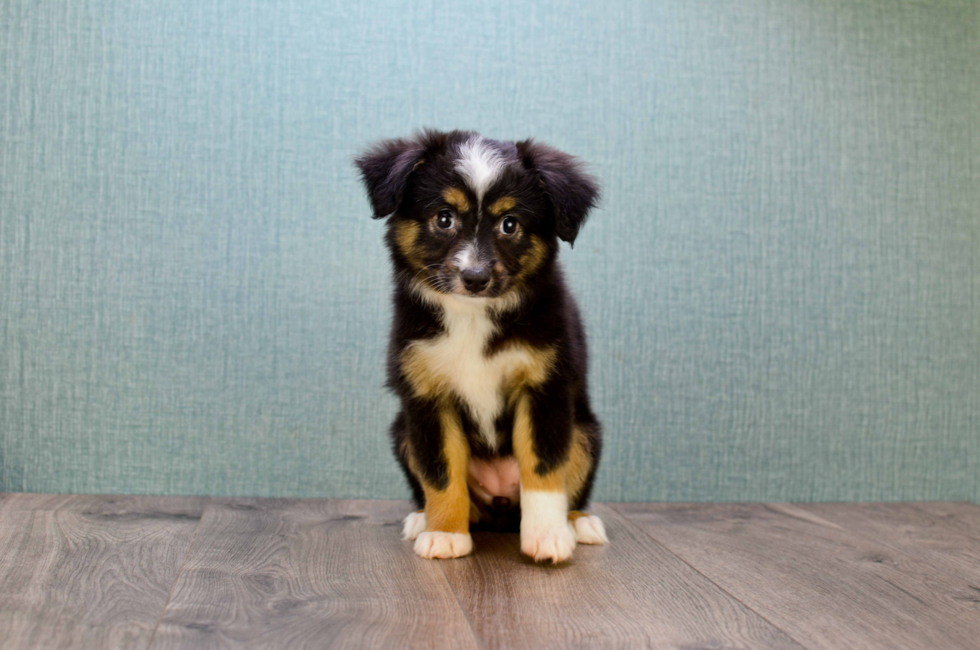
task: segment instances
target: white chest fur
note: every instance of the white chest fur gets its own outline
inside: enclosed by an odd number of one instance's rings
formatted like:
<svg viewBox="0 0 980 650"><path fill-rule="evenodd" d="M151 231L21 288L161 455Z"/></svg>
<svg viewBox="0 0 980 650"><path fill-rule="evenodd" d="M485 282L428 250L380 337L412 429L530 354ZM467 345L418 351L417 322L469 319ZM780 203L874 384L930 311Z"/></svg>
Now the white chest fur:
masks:
<svg viewBox="0 0 980 650"><path fill-rule="evenodd" d="M495 449L498 444L495 421L502 411L504 402L503 387L507 380L532 362L530 353L524 346L511 346L489 356L485 353L486 345L495 332L495 326L487 310L487 301L477 299L461 299L448 296L440 301L445 332L437 337L412 343L415 353L427 368L428 372L440 379L440 383L453 391L466 404L475 423L488 446Z"/></svg>

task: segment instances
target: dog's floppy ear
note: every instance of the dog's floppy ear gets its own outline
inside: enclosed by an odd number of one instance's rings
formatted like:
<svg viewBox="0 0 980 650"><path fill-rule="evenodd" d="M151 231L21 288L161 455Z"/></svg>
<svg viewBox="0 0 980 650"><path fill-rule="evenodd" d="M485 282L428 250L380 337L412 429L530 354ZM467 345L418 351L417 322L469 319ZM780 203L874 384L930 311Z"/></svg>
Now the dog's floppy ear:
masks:
<svg viewBox="0 0 980 650"><path fill-rule="evenodd" d="M529 140L516 143L518 153L525 168L537 174L538 178L545 189L554 209L557 236L572 245L580 228L586 219L590 210L597 204L599 196L598 182L585 171L581 162L572 156L549 146Z"/></svg>
<svg viewBox="0 0 980 650"><path fill-rule="evenodd" d="M424 160L425 155L443 139L443 134L433 131L425 131L405 139L389 139L381 141L370 148L353 161L359 170L368 192L374 214L373 218L379 219L388 216L397 210L401 202L409 176Z"/></svg>

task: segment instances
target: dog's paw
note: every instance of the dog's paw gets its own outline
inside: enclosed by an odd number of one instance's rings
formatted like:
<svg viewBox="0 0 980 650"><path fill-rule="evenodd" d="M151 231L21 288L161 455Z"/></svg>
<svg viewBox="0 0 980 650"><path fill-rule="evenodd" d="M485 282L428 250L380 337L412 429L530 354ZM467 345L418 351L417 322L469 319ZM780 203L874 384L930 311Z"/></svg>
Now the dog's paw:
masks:
<svg viewBox="0 0 980 650"><path fill-rule="evenodd" d="M578 543L598 545L599 544L607 544L609 541L606 535L603 523L600 518L594 515L582 515L570 522L574 528L575 539Z"/></svg>
<svg viewBox="0 0 980 650"><path fill-rule="evenodd" d="M419 532L417 536L414 548L415 552L421 557L428 559L440 558L445 559L462 557L472 552L473 548L472 538L469 534L440 532Z"/></svg>
<svg viewBox="0 0 980 650"><path fill-rule="evenodd" d="M540 528L533 526L522 526L521 535L521 549L523 553L531 557L537 562L550 561L555 564L570 558L576 545L576 536L570 523L564 523L548 528Z"/></svg>
<svg viewBox="0 0 980 650"><path fill-rule="evenodd" d="M427 525L426 516L424 511L417 511L409 514L403 521L402 540L415 540L419 534L425 531Z"/></svg>

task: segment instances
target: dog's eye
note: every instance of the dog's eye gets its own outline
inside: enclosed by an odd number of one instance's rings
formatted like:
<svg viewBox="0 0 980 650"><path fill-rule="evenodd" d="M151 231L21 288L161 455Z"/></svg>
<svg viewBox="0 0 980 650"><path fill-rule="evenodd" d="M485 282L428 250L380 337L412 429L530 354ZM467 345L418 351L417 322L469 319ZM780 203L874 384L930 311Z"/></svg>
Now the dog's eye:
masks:
<svg viewBox="0 0 980 650"><path fill-rule="evenodd" d="M516 219L511 216L507 216L500 222L500 231L503 235L508 236L513 235L517 231L518 223Z"/></svg>
<svg viewBox="0 0 980 650"><path fill-rule="evenodd" d="M438 213L436 219L436 223L439 228L446 230L451 229L455 224L455 219L451 211L443 210Z"/></svg>

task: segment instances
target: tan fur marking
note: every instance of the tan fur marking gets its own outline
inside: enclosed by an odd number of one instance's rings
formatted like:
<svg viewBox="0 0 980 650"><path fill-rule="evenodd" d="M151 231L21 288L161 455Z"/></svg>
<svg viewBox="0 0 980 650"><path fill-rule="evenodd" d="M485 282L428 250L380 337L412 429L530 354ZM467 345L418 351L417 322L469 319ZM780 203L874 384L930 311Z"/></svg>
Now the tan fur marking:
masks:
<svg viewBox="0 0 980 650"><path fill-rule="evenodd" d="M544 261L547 253L547 248L543 241L535 235L530 235L531 248L523 255L519 259L521 270L515 277L515 281L520 281L532 274L539 268Z"/></svg>
<svg viewBox="0 0 980 650"><path fill-rule="evenodd" d="M568 519L571 523L580 518L590 516L586 513L581 511L570 511L568 514Z"/></svg>
<svg viewBox="0 0 980 650"><path fill-rule="evenodd" d="M514 453L519 465L521 485L522 490L528 490L556 492L565 490L565 465L561 465L544 476L539 475L536 470L539 460L534 450L532 420L531 416L530 399L527 395L521 395L518 399L515 411L513 431L513 443Z"/></svg>
<svg viewBox="0 0 980 650"><path fill-rule="evenodd" d="M470 208L468 201L464 192L456 187L448 187L443 191L442 196L445 201L456 209L459 214L467 213Z"/></svg>
<svg viewBox="0 0 980 650"><path fill-rule="evenodd" d="M400 221L396 226L395 239L399 249L412 267L418 269L423 267L420 257L420 252L416 244L419 232L419 224L415 221L405 220L407 221Z"/></svg>
<svg viewBox="0 0 980 650"><path fill-rule="evenodd" d="M541 385L550 374L556 356L553 348L536 348L523 343L512 343L496 353L519 347L526 353L529 360L514 367L512 373L505 382L503 388L505 395L515 395L521 388ZM450 390L448 379L433 371L428 358L421 347L409 345L402 354L401 361L402 372L419 397L433 398L444 394Z"/></svg>
<svg viewBox="0 0 980 650"><path fill-rule="evenodd" d="M409 469L416 478L421 482L423 482L422 474L414 460L414 459L409 448L409 452L406 456L407 462ZM424 508L423 510L417 512L424 512Z"/></svg>
<svg viewBox="0 0 980 650"><path fill-rule="evenodd" d="M401 359L402 363L401 368L403 373L415 392L417 396L428 398L435 397L445 392L445 380L433 372L428 360L420 348L410 345L404 351Z"/></svg>
<svg viewBox="0 0 980 650"><path fill-rule="evenodd" d="M539 460L534 452L532 423L529 398L525 395L520 395L516 406L513 433L514 452L520 467L522 488L529 490L556 491L565 490L570 502L577 498L583 488L591 466L592 460L589 454L589 444L585 433L577 426L573 426L571 443L567 459L546 476L540 476L536 471Z"/></svg>
<svg viewBox="0 0 980 650"><path fill-rule="evenodd" d="M543 348L537 348L521 343L511 343L512 346L522 345L531 360L518 369L504 385L504 393L513 399L524 387L534 387L543 384L550 374L553 367L556 354L553 347Z"/></svg>
<svg viewBox="0 0 980 650"><path fill-rule="evenodd" d="M512 209L516 206L516 202L514 198L509 196L505 196L497 200L488 207L490 214L496 217Z"/></svg>
<svg viewBox="0 0 980 650"><path fill-rule="evenodd" d="M425 507L427 530L433 532L468 533L471 504L466 479L469 460L469 447L465 440L457 415L449 408L442 408L439 415L443 436L443 455L447 465L449 481L445 489L439 490L420 478L423 488L426 502Z"/></svg>

